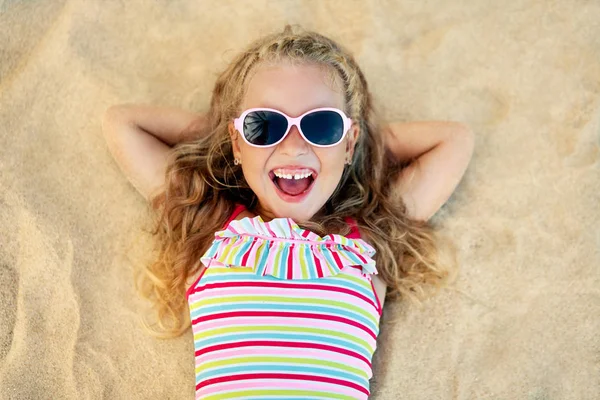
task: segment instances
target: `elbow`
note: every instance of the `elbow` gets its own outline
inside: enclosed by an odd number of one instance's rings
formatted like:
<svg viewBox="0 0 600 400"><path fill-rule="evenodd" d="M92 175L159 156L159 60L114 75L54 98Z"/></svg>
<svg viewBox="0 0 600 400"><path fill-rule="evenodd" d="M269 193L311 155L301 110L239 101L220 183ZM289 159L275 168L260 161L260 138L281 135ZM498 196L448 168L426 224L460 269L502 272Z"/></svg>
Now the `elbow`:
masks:
<svg viewBox="0 0 600 400"><path fill-rule="evenodd" d="M457 122L455 131L453 133L452 138L462 143L461 147L463 151L469 155L469 159L472 155L474 150L475 144L475 134L471 127L463 123Z"/></svg>

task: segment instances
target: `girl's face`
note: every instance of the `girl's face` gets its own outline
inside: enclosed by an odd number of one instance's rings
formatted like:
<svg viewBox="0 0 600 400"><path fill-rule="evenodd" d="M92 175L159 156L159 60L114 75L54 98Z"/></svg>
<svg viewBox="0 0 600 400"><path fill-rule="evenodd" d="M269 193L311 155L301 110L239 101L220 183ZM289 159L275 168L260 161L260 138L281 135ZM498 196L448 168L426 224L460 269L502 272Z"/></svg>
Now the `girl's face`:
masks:
<svg viewBox="0 0 600 400"><path fill-rule="evenodd" d="M288 217L298 221L310 219L325 203L333 193L342 175L345 161L351 158L359 132L357 124L353 123L343 140L337 145L325 148L316 147L305 141L294 125L284 140L275 146L267 148L259 148L248 145L236 130L232 121L229 125L229 131L232 139L234 156L241 160L241 165L246 181L258 198L260 207L260 214L268 220L275 218ZM250 108L265 107L279 110L291 117L297 117L310 110L322 107L333 107L344 111L344 96L339 88L339 78L336 74L336 83L330 82L329 76L323 68L316 65L301 65L281 64L276 66L268 65L259 66L249 82L241 107L243 111ZM275 175L307 175L311 171L312 175L306 179L290 180Z"/></svg>

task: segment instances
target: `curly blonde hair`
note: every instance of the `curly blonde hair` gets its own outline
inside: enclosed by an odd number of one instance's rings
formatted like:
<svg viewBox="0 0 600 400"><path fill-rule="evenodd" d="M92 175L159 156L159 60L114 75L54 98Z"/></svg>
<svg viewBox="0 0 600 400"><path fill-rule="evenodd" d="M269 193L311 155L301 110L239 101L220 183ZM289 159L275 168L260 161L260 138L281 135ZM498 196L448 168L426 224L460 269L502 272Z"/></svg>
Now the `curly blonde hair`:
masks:
<svg viewBox="0 0 600 400"><path fill-rule="evenodd" d="M397 165L385 150L381 126L363 73L350 53L334 41L318 33L303 30L297 26L286 25L284 31L260 38L239 54L219 76L213 89L206 132L198 132L197 139L174 146L168 159L164 186L149 204L150 215L154 216L155 257L136 271L136 287L142 296L150 300L157 319L153 325L143 319L144 326L156 337L177 337L190 328L190 318L186 295L186 282L201 269L200 259L237 204L242 203L251 211L256 209L259 201L244 179L241 167L233 164L232 144L227 125L238 116L247 81L260 64L288 62L320 65L341 79L345 96L345 113L359 123L360 133L351 165L347 166L334 193L310 221L297 222L300 226L321 235L332 233L349 234L349 228L343 219L350 217L355 219L363 238L375 247L378 273L389 289L386 299L403 296L417 302L451 281L456 270L455 256L442 263L440 237L428 222L409 219L402 199L393 192L389 176L398 172L413 160Z"/></svg>

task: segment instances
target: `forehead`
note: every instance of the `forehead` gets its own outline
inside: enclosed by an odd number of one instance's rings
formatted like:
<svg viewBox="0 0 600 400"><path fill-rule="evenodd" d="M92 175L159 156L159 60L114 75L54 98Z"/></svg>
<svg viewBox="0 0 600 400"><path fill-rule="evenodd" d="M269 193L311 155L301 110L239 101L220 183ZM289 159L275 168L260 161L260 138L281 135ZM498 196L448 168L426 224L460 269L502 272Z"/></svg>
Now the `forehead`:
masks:
<svg viewBox="0 0 600 400"><path fill-rule="evenodd" d="M258 107L265 107L277 109L293 117L301 114L311 109L322 107L335 107L344 110L344 97L339 76L330 69L314 64L306 64L296 65L286 63L282 64L267 64L258 66L247 82L246 90L241 106L243 110Z"/></svg>

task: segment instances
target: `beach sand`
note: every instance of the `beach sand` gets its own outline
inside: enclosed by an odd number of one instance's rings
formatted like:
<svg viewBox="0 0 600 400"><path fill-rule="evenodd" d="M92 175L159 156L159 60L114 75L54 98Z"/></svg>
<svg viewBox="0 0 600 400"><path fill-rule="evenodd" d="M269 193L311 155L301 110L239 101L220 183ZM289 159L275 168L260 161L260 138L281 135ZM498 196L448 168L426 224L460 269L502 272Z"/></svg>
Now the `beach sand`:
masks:
<svg viewBox="0 0 600 400"><path fill-rule="evenodd" d="M191 331L174 340L158 340L147 335L137 320L147 304L136 295L130 265L140 259L150 244L139 232L147 217L145 201L121 173L102 138L101 117L111 104L138 102L176 106L200 112L207 110L215 77L250 40L284 27L284 23L299 23L338 40L355 54L386 120L456 120L470 125L477 135L473 162L453 195L431 222L456 244L461 269L454 288L445 290L419 308L402 301L386 301L374 364L372 399L600 399L600 61L600 2L580 0L560 2L530 1L271 1L8 1L0 2L0 399L190 399L194 393L194 363Z"/></svg>

